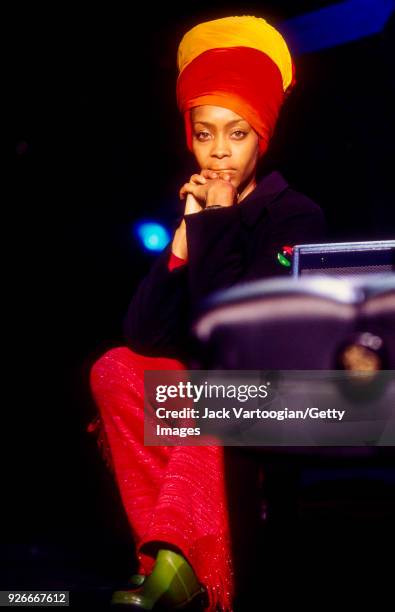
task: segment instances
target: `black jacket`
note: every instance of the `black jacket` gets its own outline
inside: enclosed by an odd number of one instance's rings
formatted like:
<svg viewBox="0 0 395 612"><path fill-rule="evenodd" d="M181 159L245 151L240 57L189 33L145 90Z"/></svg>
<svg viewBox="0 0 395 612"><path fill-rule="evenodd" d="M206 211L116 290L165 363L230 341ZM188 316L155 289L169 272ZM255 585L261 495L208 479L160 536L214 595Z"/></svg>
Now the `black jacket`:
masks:
<svg viewBox="0 0 395 612"><path fill-rule="evenodd" d="M188 248L188 263L172 271L168 271L168 262L171 251L171 242L155 261L149 273L139 285L130 304L124 323L124 328L127 344L135 351L143 355L170 357L186 360L188 355L189 329L192 318L202 300L214 291L242 282L268 277L289 275L289 269L280 265L276 255L284 245L322 242L326 241L326 229L324 217L320 208L306 196L291 189L279 172L272 172L261 180L253 191L238 205L209 210L185 216Z"/></svg>

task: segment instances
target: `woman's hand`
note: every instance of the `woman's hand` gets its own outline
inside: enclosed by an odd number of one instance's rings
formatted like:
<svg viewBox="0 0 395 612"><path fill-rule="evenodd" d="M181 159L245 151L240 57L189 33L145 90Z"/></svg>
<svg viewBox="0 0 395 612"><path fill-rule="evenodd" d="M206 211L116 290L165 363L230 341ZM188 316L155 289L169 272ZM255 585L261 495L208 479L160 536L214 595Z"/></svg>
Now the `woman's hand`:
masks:
<svg viewBox="0 0 395 612"><path fill-rule="evenodd" d="M192 175L190 181L183 186L180 190L180 200L186 199L186 202L184 215L200 212L206 207L211 205L230 206L237 202L237 192L230 181L231 178L229 174L223 173L221 177L220 174L204 168L201 173ZM184 218L175 233L172 244L172 252L177 256L184 260L188 260L188 253L186 235L186 226Z"/></svg>
<svg viewBox="0 0 395 612"><path fill-rule="evenodd" d="M180 190L179 195L181 200L186 199L186 202L184 212L185 215L203 211L204 206L200 202L198 198L194 195L190 189L187 192L187 185L191 186L193 185L198 186L206 183L206 179L203 175L195 174L191 176L189 183L184 184L184 185Z"/></svg>
<svg viewBox="0 0 395 612"><path fill-rule="evenodd" d="M185 214L189 214L202 211L207 206L213 205L230 206L237 202L237 191L231 182L231 175L224 173L218 173L204 168L200 174L193 174L189 182L184 184L179 193L181 199L186 199Z"/></svg>

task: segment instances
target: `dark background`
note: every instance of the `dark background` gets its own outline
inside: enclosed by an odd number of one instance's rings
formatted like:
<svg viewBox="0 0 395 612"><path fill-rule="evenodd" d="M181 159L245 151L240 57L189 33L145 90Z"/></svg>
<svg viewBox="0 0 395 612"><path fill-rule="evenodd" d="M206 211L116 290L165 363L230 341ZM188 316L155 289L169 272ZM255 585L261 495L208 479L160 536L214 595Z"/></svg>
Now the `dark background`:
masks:
<svg viewBox="0 0 395 612"><path fill-rule="evenodd" d="M5 429L3 471L7 503L2 504L1 561L1 588L68 588L97 591L109 589L133 570L133 544L116 487L85 427L96 411L88 390L89 367L104 350L123 343L121 321L139 278L148 270L154 256L142 251L131 232L134 221L143 217L157 219L171 225L181 210L177 192L195 168L186 146L182 119L175 104L176 52L182 34L201 21L234 14L257 14L275 25L289 18L333 3L313 1L304 2L222 3L190 3L181 10L170 7L122 9L111 4L87 11L62 8L23 10L14 16L13 41L8 51L11 60L16 172L11 188L16 205L5 207L11 218L3 227L10 242L7 260L11 268L14 323L11 327L13 342L7 361L12 362L8 399L2 404L11 426ZM266 164L281 170L292 186L313 198L325 210L333 241L395 238L394 136L395 81L394 72L394 17L380 34L326 50L295 57L298 84L283 110ZM377 535L372 526L385 523L393 513L393 488L366 487L366 478L358 472L345 484L325 491L319 520L332 524L337 498L346 515L345 524L364 524L354 538L362 547L361 533ZM296 529L317 524L305 501L311 493L300 480L288 509ZM383 481L394 484L391 452L381 464ZM298 510L291 506L296 498L303 500ZM283 496L278 485L275 507Z"/></svg>

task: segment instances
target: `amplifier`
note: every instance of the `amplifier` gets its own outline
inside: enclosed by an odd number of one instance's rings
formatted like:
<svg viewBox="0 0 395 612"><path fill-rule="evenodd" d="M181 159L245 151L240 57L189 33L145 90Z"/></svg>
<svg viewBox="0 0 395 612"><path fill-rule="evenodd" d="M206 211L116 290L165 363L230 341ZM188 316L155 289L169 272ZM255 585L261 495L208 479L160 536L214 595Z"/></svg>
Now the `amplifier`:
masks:
<svg viewBox="0 0 395 612"><path fill-rule="evenodd" d="M315 275L328 275L339 278L354 276L358 276L362 274L389 273L395 273L395 240L384 240L380 241L349 242L339 243L307 244L297 245L293 248L292 265L292 276L297 277Z"/></svg>

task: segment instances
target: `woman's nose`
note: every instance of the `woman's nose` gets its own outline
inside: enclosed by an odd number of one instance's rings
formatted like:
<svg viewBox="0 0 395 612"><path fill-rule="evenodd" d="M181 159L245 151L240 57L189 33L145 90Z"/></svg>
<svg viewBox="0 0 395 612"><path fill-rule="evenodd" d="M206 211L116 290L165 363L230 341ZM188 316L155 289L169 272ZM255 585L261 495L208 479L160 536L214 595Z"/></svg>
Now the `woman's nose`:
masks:
<svg viewBox="0 0 395 612"><path fill-rule="evenodd" d="M228 144L226 142L224 138L218 138L213 141L213 145L211 153L212 156L217 157L221 157L229 156L230 154L230 148Z"/></svg>

